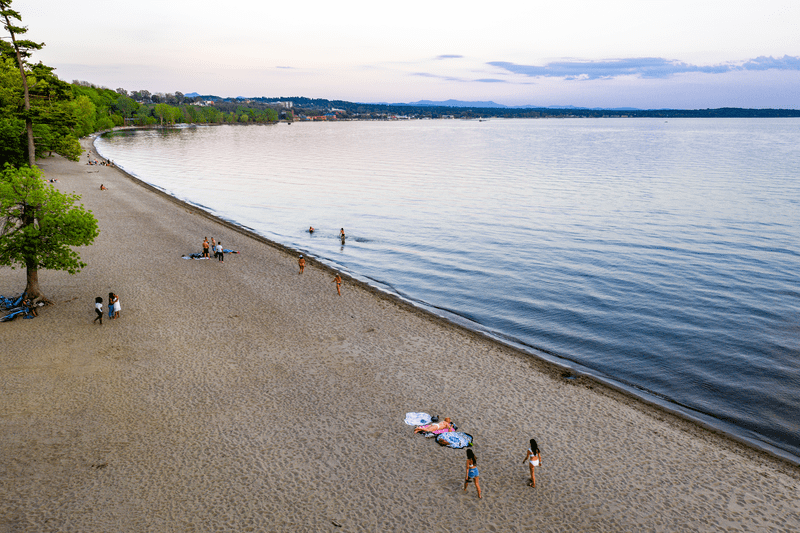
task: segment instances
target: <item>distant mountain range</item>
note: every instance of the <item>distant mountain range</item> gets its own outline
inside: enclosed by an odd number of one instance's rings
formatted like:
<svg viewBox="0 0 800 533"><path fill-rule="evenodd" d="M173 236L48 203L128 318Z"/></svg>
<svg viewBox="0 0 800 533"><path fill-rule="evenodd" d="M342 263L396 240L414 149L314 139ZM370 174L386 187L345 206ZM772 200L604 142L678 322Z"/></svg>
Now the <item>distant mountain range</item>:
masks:
<svg viewBox="0 0 800 533"><path fill-rule="evenodd" d="M579 107L568 105L562 105L540 106L532 105L508 106L490 101L463 101L450 99L443 101L439 101L421 100L416 102L404 103L383 103L383 105L404 106L424 107L428 106L433 107L458 107L481 108L525 109L582 109L601 110L624 111L636 111L641 109L635 108L603 108L597 107L593 108Z"/></svg>
<svg viewBox="0 0 800 533"><path fill-rule="evenodd" d="M593 108L579 107L568 105L563 105L541 106L531 105L509 106L491 101L464 101L452 99L442 101L420 100L415 102L401 103L378 102L366 103L370 105L401 106L414 107L443 107L466 108L478 108L487 109L491 108L504 109L566 109L628 111L636 111L641 109L628 107L618 108L603 108L597 107ZM185 93L186 97L194 98L200 96L209 100L222 100L222 97L211 95L202 95L196 92ZM243 100L248 99L263 99L266 97L251 97L237 96L235 99Z"/></svg>

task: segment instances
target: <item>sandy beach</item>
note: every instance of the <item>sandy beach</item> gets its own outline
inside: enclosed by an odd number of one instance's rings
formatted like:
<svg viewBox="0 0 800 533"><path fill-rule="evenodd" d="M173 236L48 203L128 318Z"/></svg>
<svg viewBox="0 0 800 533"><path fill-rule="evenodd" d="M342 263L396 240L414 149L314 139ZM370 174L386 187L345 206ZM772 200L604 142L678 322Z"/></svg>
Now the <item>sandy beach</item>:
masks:
<svg viewBox="0 0 800 533"><path fill-rule="evenodd" d="M41 160L39 166L61 191L76 192L98 220L101 233L93 246L77 249L88 266L77 275L41 270L41 288L57 304L40 309L39 318L0 324L0 533L36 531L110 532L171 531L745 531L795 532L800 528L800 469L583 378L565 380L558 368L422 313L346 278L338 297L330 270L310 260L300 276L296 256L145 187L114 168L86 165L85 154L77 164L57 157ZM402 420L412 410L449 417L474 439L484 499L479 500L473 486L464 494L465 454L416 435ZM94 297L118 293L122 317L94 325ZM200 251L204 235L240 253L225 255L225 261L183 259L181 255ZM527 487L528 469L522 465L529 438L536 438L543 454L535 488ZM1 268L0 294L15 295L25 288L25 270Z"/></svg>

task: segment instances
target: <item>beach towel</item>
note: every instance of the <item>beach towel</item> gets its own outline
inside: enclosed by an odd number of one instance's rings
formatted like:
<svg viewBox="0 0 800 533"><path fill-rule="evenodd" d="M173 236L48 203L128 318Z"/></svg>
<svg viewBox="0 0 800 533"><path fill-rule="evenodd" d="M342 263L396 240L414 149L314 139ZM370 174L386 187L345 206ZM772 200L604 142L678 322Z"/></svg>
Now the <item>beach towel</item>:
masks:
<svg viewBox="0 0 800 533"><path fill-rule="evenodd" d="M431 420L431 415L421 412L410 412L405 414L405 424L414 426L430 424Z"/></svg>
<svg viewBox="0 0 800 533"><path fill-rule="evenodd" d="M203 257L202 253L193 253L189 255L182 255L183 260L184 259L198 259L196 260L205 259L209 259L209 257Z"/></svg>
<svg viewBox="0 0 800 533"><path fill-rule="evenodd" d="M472 445L473 437L467 433L459 432L448 432L437 435L436 442L443 446L445 446L456 449L460 449Z"/></svg>

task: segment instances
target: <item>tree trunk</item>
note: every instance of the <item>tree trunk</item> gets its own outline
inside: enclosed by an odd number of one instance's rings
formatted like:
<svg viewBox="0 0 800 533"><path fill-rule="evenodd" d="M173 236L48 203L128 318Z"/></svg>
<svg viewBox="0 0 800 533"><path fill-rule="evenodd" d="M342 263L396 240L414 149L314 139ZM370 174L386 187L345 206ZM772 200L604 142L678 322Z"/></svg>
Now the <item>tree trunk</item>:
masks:
<svg viewBox="0 0 800 533"><path fill-rule="evenodd" d="M21 76L23 84L24 94L24 107L26 114L26 130L28 143L29 159L29 167L35 168L35 146L33 132L32 121L30 117L30 101L28 84L21 53L20 48L16 40L15 30L10 21L8 16L5 15L6 27L10 34ZM28 30L21 28L21 34Z"/></svg>
<svg viewBox="0 0 800 533"><path fill-rule="evenodd" d="M33 131L32 122L30 118L26 118L26 126L28 146L29 158L29 166L32 168L36 166L35 147Z"/></svg>
<svg viewBox="0 0 800 533"><path fill-rule="evenodd" d="M46 300L41 292L38 277L38 269L35 265L27 264L27 283L25 291L28 297L32 300Z"/></svg>

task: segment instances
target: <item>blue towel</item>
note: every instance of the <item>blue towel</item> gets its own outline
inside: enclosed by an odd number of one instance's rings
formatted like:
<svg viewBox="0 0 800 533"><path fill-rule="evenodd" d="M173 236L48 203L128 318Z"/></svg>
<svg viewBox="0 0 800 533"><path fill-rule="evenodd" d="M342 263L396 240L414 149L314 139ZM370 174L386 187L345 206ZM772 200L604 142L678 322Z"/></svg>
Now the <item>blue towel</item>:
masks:
<svg viewBox="0 0 800 533"><path fill-rule="evenodd" d="M447 432L438 435L436 441L441 445L456 449L463 448L472 445L473 438L471 435L461 432Z"/></svg>

